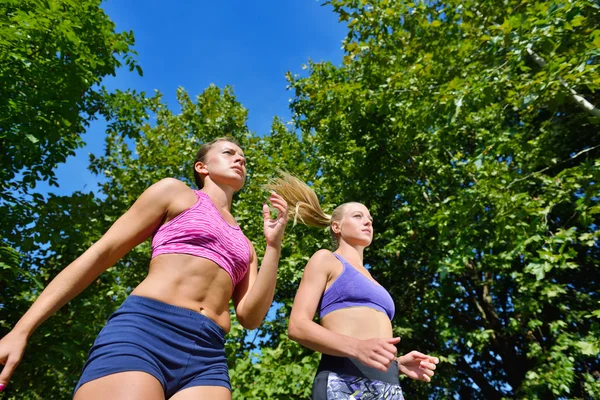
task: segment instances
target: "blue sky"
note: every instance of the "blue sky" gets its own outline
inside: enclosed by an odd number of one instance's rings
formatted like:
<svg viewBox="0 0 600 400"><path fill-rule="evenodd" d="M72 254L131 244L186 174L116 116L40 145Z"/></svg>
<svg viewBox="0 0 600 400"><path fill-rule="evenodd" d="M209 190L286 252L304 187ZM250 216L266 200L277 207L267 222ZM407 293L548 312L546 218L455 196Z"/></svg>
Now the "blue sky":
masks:
<svg viewBox="0 0 600 400"><path fill-rule="evenodd" d="M268 134L273 117L278 116L287 121L291 118L288 106L292 93L287 91L284 75L287 71L302 73L302 67L309 59L340 64L343 54L341 46L347 30L330 7L324 7L316 0L211 1L185 0L170 2L151 0L132 0L124 1L110 0L103 3L103 8L116 25L116 31L133 30L136 39L135 50L139 53L138 60L144 72L143 78L125 69L118 71L117 76L108 78L102 83L110 89L134 89L151 93L156 89L163 93L165 101L173 108L177 107L175 92L178 87L183 87L194 97L212 83L222 87L232 85L238 100L249 110L248 127L260 135ZM94 122L83 137L88 144L56 169L60 188L54 188L41 181L37 189L40 193L51 192L67 196L77 189L86 192L96 189L97 177L87 171L89 153L102 154L106 126L101 122Z"/></svg>

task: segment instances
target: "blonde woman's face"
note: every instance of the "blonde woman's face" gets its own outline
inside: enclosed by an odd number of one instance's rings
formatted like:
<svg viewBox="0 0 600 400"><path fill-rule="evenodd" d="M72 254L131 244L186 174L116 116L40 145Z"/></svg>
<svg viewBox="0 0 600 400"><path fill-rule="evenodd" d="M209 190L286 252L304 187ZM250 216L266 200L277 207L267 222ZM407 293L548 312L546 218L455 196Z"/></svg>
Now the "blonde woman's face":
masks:
<svg viewBox="0 0 600 400"><path fill-rule="evenodd" d="M368 246L371 244L373 236L373 219L367 207L359 203L349 203L344 207L344 211L341 219L339 223L333 222L332 227L340 241L344 241L351 245Z"/></svg>

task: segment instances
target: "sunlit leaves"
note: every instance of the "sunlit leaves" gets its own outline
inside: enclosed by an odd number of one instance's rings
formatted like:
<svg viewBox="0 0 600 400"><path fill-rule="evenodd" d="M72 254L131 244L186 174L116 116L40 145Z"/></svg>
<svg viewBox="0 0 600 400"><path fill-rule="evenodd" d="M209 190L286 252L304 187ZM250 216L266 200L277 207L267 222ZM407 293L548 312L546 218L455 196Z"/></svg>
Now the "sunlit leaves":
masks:
<svg viewBox="0 0 600 400"><path fill-rule="evenodd" d="M328 155L321 158L320 171L342 200L357 199L366 203L375 217L376 240L367 256L375 274L392 288L399 311L396 324L414 329L402 345L457 356L455 367L443 367L435 381L433 392L442 397L452 394L473 397L569 395L584 397L598 390L577 385L576 380L596 379L599 360L575 342L593 343L598 338L599 324L583 317L598 306L598 178L598 120L578 106L564 86L573 87L598 107L597 82L599 78L596 47L591 46L600 22L594 1L519 2L468 1L426 2L383 1L372 3L338 0L328 2L339 14L352 19L344 46L347 54L343 67L336 68L326 63L312 63L309 77L289 79L296 95L292 103L298 128ZM545 66L538 65L526 49L533 49L544 57ZM404 381L409 395L425 389ZM533 373L539 378L534 385L525 378ZM480 393L470 391L474 382ZM570 369L568 374L549 373Z"/></svg>

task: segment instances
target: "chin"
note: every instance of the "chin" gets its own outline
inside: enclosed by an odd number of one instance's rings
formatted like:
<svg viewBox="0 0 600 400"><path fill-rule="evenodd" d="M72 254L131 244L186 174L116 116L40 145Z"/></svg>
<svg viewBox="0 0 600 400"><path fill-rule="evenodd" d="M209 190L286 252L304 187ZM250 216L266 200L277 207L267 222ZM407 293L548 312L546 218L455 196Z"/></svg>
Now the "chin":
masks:
<svg viewBox="0 0 600 400"><path fill-rule="evenodd" d="M237 192L241 190L244 187L245 183L245 179L240 181L239 179L232 182L231 183L232 188Z"/></svg>
<svg viewBox="0 0 600 400"><path fill-rule="evenodd" d="M367 247L372 243L372 239L356 238L357 239L353 240L353 244L354 244L358 246Z"/></svg>

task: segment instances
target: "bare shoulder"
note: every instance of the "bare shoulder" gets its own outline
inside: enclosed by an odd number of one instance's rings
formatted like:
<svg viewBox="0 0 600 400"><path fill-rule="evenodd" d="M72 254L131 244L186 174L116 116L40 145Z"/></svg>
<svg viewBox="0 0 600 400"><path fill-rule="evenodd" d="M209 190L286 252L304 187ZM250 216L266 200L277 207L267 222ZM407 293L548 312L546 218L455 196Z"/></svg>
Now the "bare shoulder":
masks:
<svg viewBox="0 0 600 400"><path fill-rule="evenodd" d="M150 186L141 196L144 197L148 200L169 204L174 199L179 197L183 194L190 193L188 194L193 195L193 190L183 182L174 178L164 178Z"/></svg>
<svg viewBox="0 0 600 400"><path fill-rule="evenodd" d="M188 191L192 192L193 191L188 185L181 181L177 179L173 178L164 178L150 186L149 190L152 189L156 191L169 192L173 191L176 192Z"/></svg>
<svg viewBox="0 0 600 400"><path fill-rule="evenodd" d="M310 260L310 261L314 261L318 263L330 263L335 261L336 259L332 252L328 250L324 249L321 249L316 252L313 255Z"/></svg>
<svg viewBox="0 0 600 400"><path fill-rule="evenodd" d="M305 272L312 273L317 273L329 275L335 271L336 265L338 263L336 258L331 251L325 249L321 249L314 253L310 259L305 269Z"/></svg>

